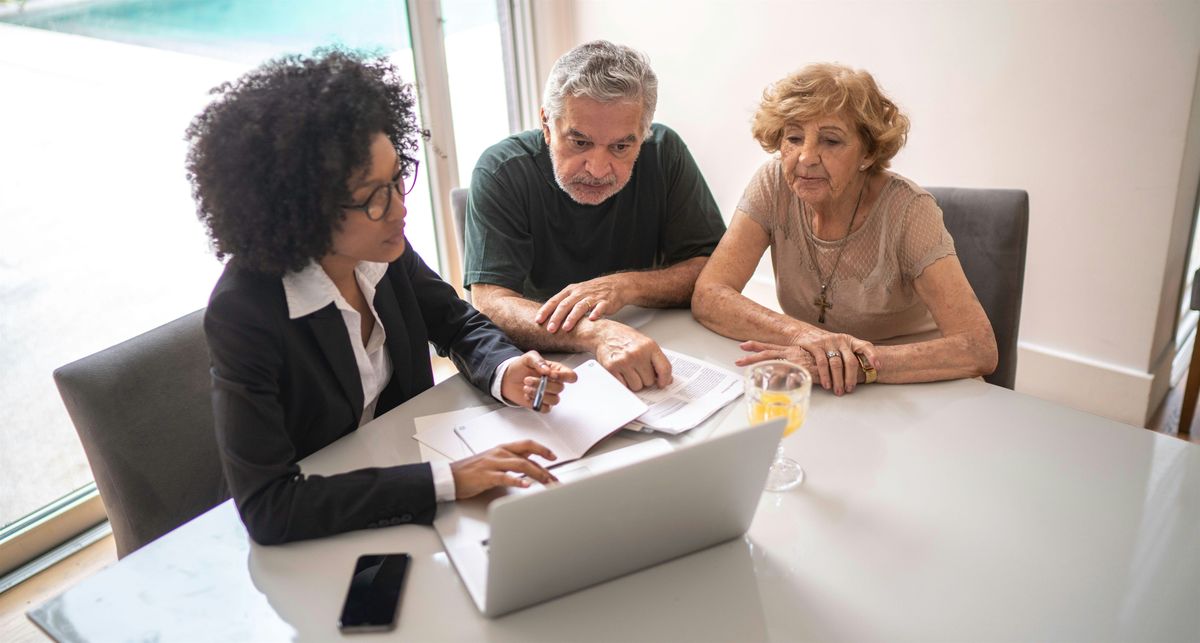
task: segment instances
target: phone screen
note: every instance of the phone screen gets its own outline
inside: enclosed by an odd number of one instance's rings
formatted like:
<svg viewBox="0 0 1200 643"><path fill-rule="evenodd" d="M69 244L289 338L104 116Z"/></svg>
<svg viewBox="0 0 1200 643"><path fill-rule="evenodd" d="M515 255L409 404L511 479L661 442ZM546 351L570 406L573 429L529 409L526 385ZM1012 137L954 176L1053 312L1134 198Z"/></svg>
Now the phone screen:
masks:
<svg viewBox="0 0 1200 643"><path fill-rule="evenodd" d="M357 562L338 625L341 631L386 631L394 628L402 588L411 557L408 553L361 555Z"/></svg>

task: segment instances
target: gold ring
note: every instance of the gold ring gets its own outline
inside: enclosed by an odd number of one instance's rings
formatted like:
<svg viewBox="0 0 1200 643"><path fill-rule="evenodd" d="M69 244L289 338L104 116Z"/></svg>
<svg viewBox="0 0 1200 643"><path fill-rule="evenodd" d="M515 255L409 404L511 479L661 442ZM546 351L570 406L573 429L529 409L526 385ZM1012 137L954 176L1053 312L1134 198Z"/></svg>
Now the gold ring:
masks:
<svg viewBox="0 0 1200 643"><path fill-rule="evenodd" d="M865 384L871 384L877 381L878 377L877 369L875 369L866 356L860 353L854 353L864 374Z"/></svg>

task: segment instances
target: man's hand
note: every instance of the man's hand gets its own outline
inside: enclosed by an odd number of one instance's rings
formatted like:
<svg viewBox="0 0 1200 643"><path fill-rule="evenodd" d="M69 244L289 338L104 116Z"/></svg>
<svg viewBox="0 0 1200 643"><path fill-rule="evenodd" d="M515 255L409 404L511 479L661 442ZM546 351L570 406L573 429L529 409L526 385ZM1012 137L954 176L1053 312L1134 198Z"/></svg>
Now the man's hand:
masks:
<svg viewBox="0 0 1200 643"><path fill-rule="evenodd" d="M544 468L529 459L534 454L553 461L557 457L546 447L532 440L526 440L500 446L464 459L452 462L450 466L455 485L456 499L470 498L497 486L528 487L532 479L545 484L558 480ZM524 479L509 473L525 474Z"/></svg>
<svg viewBox="0 0 1200 643"><path fill-rule="evenodd" d="M584 316L593 321L616 313L631 301L628 291L627 279L621 273L596 278L576 284L569 285L545 302L540 308L534 318L535 323L545 326L548 332L555 333L560 329L569 333Z"/></svg>
<svg viewBox="0 0 1200 643"><path fill-rule="evenodd" d="M671 364L658 345L648 337L627 326L613 322L604 322L609 325L603 330L593 351L598 362L631 390L636 391L653 386L664 388L672 383Z"/></svg>
<svg viewBox="0 0 1200 643"><path fill-rule="evenodd" d="M562 364L546 360L536 351L529 351L508 366L501 384L501 394L510 402L526 408L531 408L541 376L548 376L548 382L542 401L540 412L546 413L559 402L565 383L573 383L578 379L573 370Z"/></svg>

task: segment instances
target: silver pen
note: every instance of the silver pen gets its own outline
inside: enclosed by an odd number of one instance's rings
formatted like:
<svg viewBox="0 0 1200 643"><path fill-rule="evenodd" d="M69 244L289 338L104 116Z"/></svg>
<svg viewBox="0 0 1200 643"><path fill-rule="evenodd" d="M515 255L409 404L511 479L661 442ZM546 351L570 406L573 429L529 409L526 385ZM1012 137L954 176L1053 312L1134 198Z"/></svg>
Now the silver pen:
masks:
<svg viewBox="0 0 1200 643"><path fill-rule="evenodd" d="M540 378L533 401L532 410L540 412L546 387L548 382L548 376L543 374Z"/></svg>

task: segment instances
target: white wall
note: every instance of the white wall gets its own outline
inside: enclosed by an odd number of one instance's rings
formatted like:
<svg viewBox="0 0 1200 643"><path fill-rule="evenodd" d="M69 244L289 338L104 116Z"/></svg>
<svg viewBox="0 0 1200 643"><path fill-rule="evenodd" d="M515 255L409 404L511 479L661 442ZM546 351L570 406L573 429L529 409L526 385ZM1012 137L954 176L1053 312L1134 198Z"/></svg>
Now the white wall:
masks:
<svg viewBox="0 0 1200 643"><path fill-rule="evenodd" d="M1031 216L1017 389L1139 425L1166 389L1154 376L1168 367L1171 323L1198 178L1200 142L1187 143L1200 50L1200 2L997 1L925 2L877 0L861 2L577 0L536 5L542 15L539 60L551 61L567 47L594 38L607 38L646 51L660 77L659 120L679 130L697 158L728 218L748 178L766 157L749 136L748 123L764 86L808 62L832 60L869 70L913 120L909 144L892 165L895 170L925 185L1025 188L1030 194Z"/></svg>

